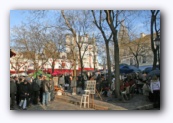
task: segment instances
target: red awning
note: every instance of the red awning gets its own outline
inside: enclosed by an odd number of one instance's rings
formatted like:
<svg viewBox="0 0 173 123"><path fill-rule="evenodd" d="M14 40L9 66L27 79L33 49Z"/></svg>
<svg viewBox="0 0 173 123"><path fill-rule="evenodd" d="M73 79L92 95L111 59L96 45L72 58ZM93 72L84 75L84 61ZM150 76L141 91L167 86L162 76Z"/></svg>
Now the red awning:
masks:
<svg viewBox="0 0 173 123"><path fill-rule="evenodd" d="M63 74L62 72L58 71L55 72L50 75L55 76Z"/></svg>
<svg viewBox="0 0 173 123"><path fill-rule="evenodd" d="M10 74L16 74L16 71L14 71L10 70ZM17 73L21 73L25 71L20 71Z"/></svg>
<svg viewBox="0 0 173 123"><path fill-rule="evenodd" d="M36 71L34 70L29 69L27 72L27 74L34 73Z"/></svg>
<svg viewBox="0 0 173 123"><path fill-rule="evenodd" d="M73 71L74 70L64 69L54 69L54 73L52 73L52 69L48 69L47 72L53 74L57 74L55 73L60 74L72 73Z"/></svg>
<svg viewBox="0 0 173 123"><path fill-rule="evenodd" d="M17 72L15 71L11 71L10 69L10 74L15 74Z"/></svg>

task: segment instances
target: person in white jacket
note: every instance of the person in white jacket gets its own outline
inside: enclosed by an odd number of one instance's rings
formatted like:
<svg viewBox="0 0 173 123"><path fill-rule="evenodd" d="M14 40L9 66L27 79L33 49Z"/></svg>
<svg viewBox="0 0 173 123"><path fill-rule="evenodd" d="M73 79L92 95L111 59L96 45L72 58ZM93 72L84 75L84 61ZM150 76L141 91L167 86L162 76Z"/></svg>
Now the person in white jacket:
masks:
<svg viewBox="0 0 173 123"><path fill-rule="evenodd" d="M153 76L151 81L150 84L151 93L153 93L153 95L154 107L160 107L160 82L158 78L156 77L158 76Z"/></svg>

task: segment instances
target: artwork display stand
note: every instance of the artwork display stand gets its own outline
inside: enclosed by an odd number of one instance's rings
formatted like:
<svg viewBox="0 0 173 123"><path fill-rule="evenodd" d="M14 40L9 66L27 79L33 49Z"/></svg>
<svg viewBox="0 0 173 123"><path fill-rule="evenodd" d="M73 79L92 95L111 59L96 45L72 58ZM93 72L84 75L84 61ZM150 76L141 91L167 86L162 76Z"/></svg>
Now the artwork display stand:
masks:
<svg viewBox="0 0 173 123"><path fill-rule="evenodd" d="M94 97L96 90L96 81L94 80L88 80L86 83L86 90L90 90L90 96L91 100L90 98L91 104L91 108L94 108Z"/></svg>

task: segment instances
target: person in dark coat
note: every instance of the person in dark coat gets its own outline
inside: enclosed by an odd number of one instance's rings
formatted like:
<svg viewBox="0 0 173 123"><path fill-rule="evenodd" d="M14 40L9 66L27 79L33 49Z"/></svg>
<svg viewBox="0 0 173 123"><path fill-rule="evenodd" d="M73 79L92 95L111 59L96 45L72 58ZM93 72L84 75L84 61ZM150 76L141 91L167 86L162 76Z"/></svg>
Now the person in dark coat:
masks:
<svg viewBox="0 0 173 123"><path fill-rule="evenodd" d="M25 78L28 83L29 83L28 88L29 86L29 94L27 103L27 107L30 107L32 105L33 101L33 91L32 82L32 78L28 77Z"/></svg>
<svg viewBox="0 0 173 123"><path fill-rule="evenodd" d="M32 83L32 87L33 93L32 92L33 100L33 104L37 105L38 103L39 98L40 88L41 85L39 85L38 80L39 79L34 79Z"/></svg>
<svg viewBox="0 0 173 123"><path fill-rule="evenodd" d="M100 86L102 79L100 74L98 74L96 81L96 88L99 93L101 90Z"/></svg>
<svg viewBox="0 0 173 123"><path fill-rule="evenodd" d="M11 102L10 109L14 109L15 103L15 96L17 89L15 82L13 79L10 79L10 96Z"/></svg>
<svg viewBox="0 0 173 123"><path fill-rule="evenodd" d="M26 110L27 108L28 103L29 99L29 97L31 93L30 91L31 91L29 82L25 79L23 83L20 84L20 94L21 102L20 100L19 108L23 108L23 110Z"/></svg>
<svg viewBox="0 0 173 123"><path fill-rule="evenodd" d="M71 80L70 81L70 77L71 76L67 75L65 77L65 84L69 86L67 86L66 85L65 90L70 90Z"/></svg>
<svg viewBox="0 0 173 123"><path fill-rule="evenodd" d="M43 77L42 74L40 75L39 76L37 80L37 84L38 83L40 87L39 94L39 102L42 103L42 93L43 95L41 84L42 86L42 81Z"/></svg>
<svg viewBox="0 0 173 123"><path fill-rule="evenodd" d="M17 105L19 105L20 99L20 90L19 92L20 80L21 80L20 77L18 82L18 79L15 75L14 80L17 88L16 97L16 101Z"/></svg>
<svg viewBox="0 0 173 123"><path fill-rule="evenodd" d="M20 98L20 87L21 83L25 82L24 81L24 79L25 78L21 77L19 78L19 82L16 83L17 89L16 96L16 100L18 106L19 104L21 99Z"/></svg>

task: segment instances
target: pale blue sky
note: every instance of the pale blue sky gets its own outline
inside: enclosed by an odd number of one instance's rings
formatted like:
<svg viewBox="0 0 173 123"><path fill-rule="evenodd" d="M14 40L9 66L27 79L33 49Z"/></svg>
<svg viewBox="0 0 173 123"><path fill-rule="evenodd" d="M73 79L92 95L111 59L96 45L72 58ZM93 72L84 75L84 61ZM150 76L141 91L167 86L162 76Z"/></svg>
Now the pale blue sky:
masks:
<svg viewBox="0 0 173 123"><path fill-rule="evenodd" d="M10 13L10 29L14 27L14 26L18 26L22 24L22 22L26 23L29 22L28 18L32 16L31 15L28 10L11 10ZM147 34L151 33L149 31L149 27L146 27L146 24L142 22L145 20L142 18L145 18L141 16L141 18L135 17L135 19L133 21L134 29L132 29L132 33L134 31L136 33L140 34L142 32ZM51 18L54 16L50 11L47 15L45 21L46 19L50 22L49 23L54 20Z"/></svg>
<svg viewBox="0 0 173 123"><path fill-rule="evenodd" d="M23 22L27 22L27 16L29 16L28 12L27 12L23 10L11 10L10 13L10 28L14 27L16 24L16 26L21 24Z"/></svg>

